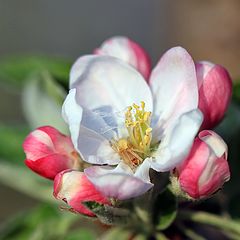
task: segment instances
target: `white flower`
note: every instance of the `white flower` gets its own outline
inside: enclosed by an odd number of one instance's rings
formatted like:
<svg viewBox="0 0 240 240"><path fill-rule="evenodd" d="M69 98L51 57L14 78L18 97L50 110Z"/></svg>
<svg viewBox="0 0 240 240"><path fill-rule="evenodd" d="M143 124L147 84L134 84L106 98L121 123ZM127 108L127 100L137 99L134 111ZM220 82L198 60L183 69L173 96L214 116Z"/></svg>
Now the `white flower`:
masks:
<svg viewBox="0 0 240 240"><path fill-rule="evenodd" d="M73 66L70 75L70 91L63 105L63 117L69 125L72 140L75 147L83 159L92 164L108 166L95 166L85 169L86 175L99 191L109 198L126 199L135 197L147 191L153 186L149 177L149 169L152 168L157 171L168 171L174 168L184 160L190 151L194 139L202 122L202 115L198 108L198 90L195 66L193 60L186 50L180 47L175 47L165 53L151 73L148 83L136 69L119 59L109 56L90 55L79 58Z"/></svg>

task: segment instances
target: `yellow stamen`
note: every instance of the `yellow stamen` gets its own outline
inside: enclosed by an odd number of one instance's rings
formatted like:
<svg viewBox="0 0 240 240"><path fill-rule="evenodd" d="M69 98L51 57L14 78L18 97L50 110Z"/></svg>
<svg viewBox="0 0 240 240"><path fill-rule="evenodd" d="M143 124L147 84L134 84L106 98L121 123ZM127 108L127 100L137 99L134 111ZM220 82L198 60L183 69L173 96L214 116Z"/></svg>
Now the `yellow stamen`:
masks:
<svg viewBox="0 0 240 240"><path fill-rule="evenodd" d="M128 132L128 138L124 139L121 139L117 141L115 140L111 142L114 150L119 154L122 159L126 163L131 167L134 168L141 164L146 157L150 155L150 148L152 137L152 128L150 127L151 117L151 112L145 111L145 103L142 101L140 106L136 104L128 107L125 113L125 126Z"/></svg>

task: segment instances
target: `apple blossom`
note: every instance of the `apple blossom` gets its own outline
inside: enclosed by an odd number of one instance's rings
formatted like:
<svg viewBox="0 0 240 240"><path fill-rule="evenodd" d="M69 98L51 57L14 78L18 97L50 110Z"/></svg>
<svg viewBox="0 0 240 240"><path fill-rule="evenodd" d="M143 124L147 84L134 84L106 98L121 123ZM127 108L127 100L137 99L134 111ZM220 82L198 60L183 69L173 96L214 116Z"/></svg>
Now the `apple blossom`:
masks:
<svg viewBox="0 0 240 240"><path fill-rule="evenodd" d="M191 148L192 144L202 122L202 115L198 108L198 90L195 65L191 57L186 50L180 47L175 47L166 52L152 71L148 84L137 70L121 60L110 56L88 55L79 58L72 67L70 74L70 91L63 105L63 117L69 125L72 140L75 148L86 162L97 165L109 165L107 166L95 166L85 169L85 174L98 190L106 196L121 199L126 199L135 197L148 191L153 185L150 181L148 169L152 168L157 171L169 171L181 163L187 156Z"/></svg>
<svg viewBox="0 0 240 240"><path fill-rule="evenodd" d="M129 64L136 68L143 76L146 80L148 80L151 70L151 65L150 58L144 49L135 42L126 37L120 36L116 36L106 40L99 48L95 49L94 53L100 55L106 55L116 57Z"/></svg>
<svg viewBox="0 0 240 240"><path fill-rule="evenodd" d="M47 178L52 179L60 172L66 169L79 169L80 165L79 158L78 154L74 148L72 143L70 137L66 136L62 134L56 129L52 127L48 126L44 126L38 128L29 134L26 138L23 144L23 148L26 156L25 164L32 170L42 176Z"/></svg>
<svg viewBox="0 0 240 240"><path fill-rule="evenodd" d="M223 118L231 99L232 91L232 82L230 77L228 73L222 66L214 64L209 62L204 61L196 63L196 68L197 76L199 91L199 108L202 112L204 116L204 120L202 124L201 129L210 129L216 126Z"/></svg>
<svg viewBox="0 0 240 240"><path fill-rule="evenodd" d="M181 165L177 167L177 173L181 189L188 194L191 198L197 199L211 196L215 192L222 187L225 182L229 180L230 176L229 166L227 160L227 146L220 136L212 131L204 131L200 132L198 136L195 140L191 151L188 157Z"/></svg>
<svg viewBox="0 0 240 240"><path fill-rule="evenodd" d="M98 203L105 204L110 204L107 198L106 198L99 192L98 192L94 186L88 179L83 172L72 170L65 170L60 173L55 177L54 182L54 195L57 199L64 200L73 210L82 214L90 216L94 216L94 214L83 205L82 202L89 201L94 201Z"/></svg>

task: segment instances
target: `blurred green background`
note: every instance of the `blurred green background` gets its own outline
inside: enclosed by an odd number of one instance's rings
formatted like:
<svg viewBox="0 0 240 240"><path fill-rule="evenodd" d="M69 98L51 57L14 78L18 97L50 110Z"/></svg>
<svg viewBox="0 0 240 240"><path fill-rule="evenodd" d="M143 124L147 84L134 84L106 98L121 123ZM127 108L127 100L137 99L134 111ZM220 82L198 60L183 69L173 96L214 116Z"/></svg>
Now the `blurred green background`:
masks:
<svg viewBox="0 0 240 240"><path fill-rule="evenodd" d="M35 207L39 207L39 203L52 201L51 194L51 184L39 178L25 168L23 164L24 156L21 149L21 143L24 138L31 128L50 122L58 121L55 126L64 129L64 124L59 120L61 103L68 85L68 72L71 65L78 56L90 53L106 39L115 35L126 35L140 44L149 52L154 64L165 50L173 46L180 45L186 48L191 53L195 60L208 60L226 66L235 82L234 101L224 122L218 129L229 145L232 174L232 181L226 185L225 193L216 196L220 201L227 214L232 213L234 217L239 218L240 214L240 208L237 200L240 195L238 180L240 170L238 160L240 137L239 133L240 125L240 92L236 81L240 76L240 1L236 0L195 0L170 1L166 0L123 0L119 1L109 0L73 0L69 1L57 0L20 0L0 0L0 147L0 194L1 198L0 211L0 238L2 231L6 235L14 229L8 227L26 229L18 239L43 239L40 229L37 233L34 224L40 224L40 228L46 229L41 219L49 219L48 226L55 226L54 218L60 218L56 206L52 208L47 205L42 206L42 211L24 212ZM70 224L74 217L67 215L62 222L66 221ZM96 234L88 237L84 231L82 239L95 239ZM47 100L43 102L36 101L39 96ZM50 109L56 109L56 112L49 114ZM27 214L23 222L21 214ZM204 207L212 206L209 201ZM68 239L80 239L77 232L78 238L73 237ZM55 235L51 238L58 239ZM13 239L17 239L13 234Z"/></svg>

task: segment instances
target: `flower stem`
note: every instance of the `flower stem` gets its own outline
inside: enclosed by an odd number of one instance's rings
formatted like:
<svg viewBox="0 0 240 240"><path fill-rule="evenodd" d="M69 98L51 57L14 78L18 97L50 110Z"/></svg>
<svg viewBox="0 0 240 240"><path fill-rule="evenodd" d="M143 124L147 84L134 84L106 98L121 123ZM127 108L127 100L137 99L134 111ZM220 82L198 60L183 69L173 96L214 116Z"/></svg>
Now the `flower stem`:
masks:
<svg viewBox="0 0 240 240"><path fill-rule="evenodd" d="M179 218L184 220L188 220L199 223L210 225L216 227L216 228L231 232L239 235L240 237L240 223L236 222L236 221L213 214L205 212L200 212L186 211L182 211L180 212L179 213Z"/></svg>

